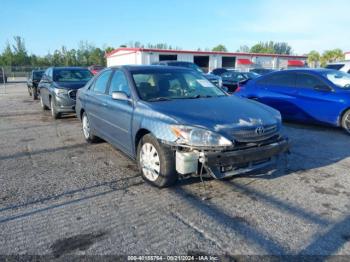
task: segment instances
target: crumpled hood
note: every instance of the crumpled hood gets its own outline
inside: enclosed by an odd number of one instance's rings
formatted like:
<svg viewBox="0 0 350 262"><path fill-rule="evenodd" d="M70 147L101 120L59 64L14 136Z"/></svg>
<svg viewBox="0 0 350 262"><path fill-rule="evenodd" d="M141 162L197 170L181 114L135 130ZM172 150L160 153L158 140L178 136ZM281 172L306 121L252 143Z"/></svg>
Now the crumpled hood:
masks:
<svg viewBox="0 0 350 262"><path fill-rule="evenodd" d="M80 81L78 82L55 82L54 84L57 88L72 89L78 89L83 87L88 82L86 81Z"/></svg>
<svg viewBox="0 0 350 262"><path fill-rule="evenodd" d="M150 108L160 113L170 117L178 121L179 124L202 127L222 134L230 138L232 134L232 130L238 130L245 127L250 127L254 126L280 124L280 120L277 119L279 112L269 107L253 101L246 99L233 96L224 96L226 97L210 98L188 99L175 99L170 101L166 101L149 103Z"/></svg>

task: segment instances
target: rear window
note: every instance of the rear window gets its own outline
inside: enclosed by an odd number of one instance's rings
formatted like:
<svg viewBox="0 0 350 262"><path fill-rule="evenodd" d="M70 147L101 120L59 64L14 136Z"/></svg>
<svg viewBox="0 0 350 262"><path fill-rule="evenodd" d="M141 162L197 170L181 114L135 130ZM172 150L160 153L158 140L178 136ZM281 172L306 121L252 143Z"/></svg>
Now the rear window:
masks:
<svg viewBox="0 0 350 262"><path fill-rule="evenodd" d="M44 71L36 71L38 72L33 72L33 78L37 80L41 80L41 79L43 75Z"/></svg>
<svg viewBox="0 0 350 262"><path fill-rule="evenodd" d="M339 70L345 65L343 64L330 64L325 67L325 68L330 69Z"/></svg>

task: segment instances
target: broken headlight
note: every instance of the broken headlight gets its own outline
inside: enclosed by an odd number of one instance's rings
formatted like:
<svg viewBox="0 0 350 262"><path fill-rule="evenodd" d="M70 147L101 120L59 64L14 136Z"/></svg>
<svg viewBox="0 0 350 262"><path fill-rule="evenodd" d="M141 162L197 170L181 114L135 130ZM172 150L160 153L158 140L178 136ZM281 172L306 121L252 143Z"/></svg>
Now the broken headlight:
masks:
<svg viewBox="0 0 350 262"><path fill-rule="evenodd" d="M206 129L195 127L179 125L174 125L170 127L172 132L177 138L176 142L180 144L184 144L189 146L200 147L231 147L234 145L233 142L219 134L218 134Z"/></svg>

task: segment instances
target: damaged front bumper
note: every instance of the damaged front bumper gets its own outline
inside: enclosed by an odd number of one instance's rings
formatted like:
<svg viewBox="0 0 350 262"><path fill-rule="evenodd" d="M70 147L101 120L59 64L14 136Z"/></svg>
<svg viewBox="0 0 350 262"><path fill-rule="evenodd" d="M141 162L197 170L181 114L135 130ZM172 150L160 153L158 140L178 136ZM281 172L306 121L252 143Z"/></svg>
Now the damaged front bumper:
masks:
<svg viewBox="0 0 350 262"><path fill-rule="evenodd" d="M206 171L213 177L217 179L220 179L240 174L267 168L274 166L279 155L289 150L289 142L287 138L279 137L271 141L252 146L242 147L227 151L199 151L194 149L189 152L176 151L176 169L178 173L183 174L194 173L198 171L200 165L203 165Z"/></svg>

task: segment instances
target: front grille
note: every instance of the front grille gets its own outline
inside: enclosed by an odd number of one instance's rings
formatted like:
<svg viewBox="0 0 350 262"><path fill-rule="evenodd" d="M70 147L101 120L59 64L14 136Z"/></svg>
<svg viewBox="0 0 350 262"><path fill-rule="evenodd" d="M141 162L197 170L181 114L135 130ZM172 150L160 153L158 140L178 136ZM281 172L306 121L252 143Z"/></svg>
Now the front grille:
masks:
<svg viewBox="0 0 350 262"><path fill-rule="evenodd" d="M76 100L76 98L77 90L70 90L68 93L69 97L74 100Z"/></svg>
<svg viewBox="0 0 350 262"><path fill-rule="evenodd" d="M278 130L277 125L263 125L261 126L247 127L243 127L233 132L232 134L235 140L239 142L253 142L260 141L268 139L276 134ZM257 131L258 127L260 129ZM263 132L261 131L263 128Z"/></svg>

